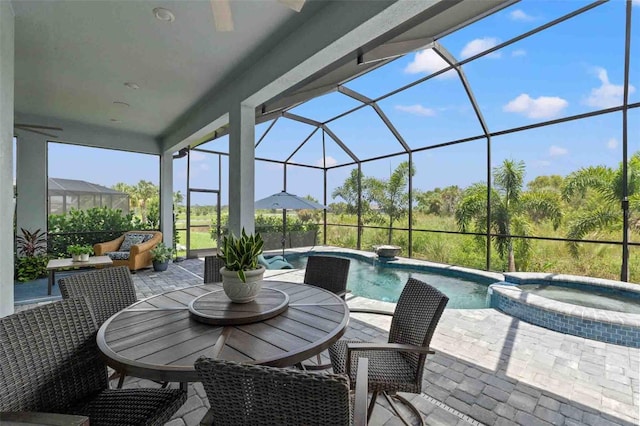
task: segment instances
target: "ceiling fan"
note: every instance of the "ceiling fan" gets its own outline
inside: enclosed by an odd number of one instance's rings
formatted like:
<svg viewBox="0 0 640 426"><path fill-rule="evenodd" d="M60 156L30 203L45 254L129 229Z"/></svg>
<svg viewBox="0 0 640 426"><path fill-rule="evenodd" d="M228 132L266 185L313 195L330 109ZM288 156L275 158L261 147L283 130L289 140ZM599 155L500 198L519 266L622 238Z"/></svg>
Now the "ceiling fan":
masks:
<svg viewBox="0 0 640 426"><path fill-rule="evenodd" d="M230 4L230 0L210 0L216 31L223 32L233 31L234 27ZM306 0L278 0L278 2L288 7L296 12L300 12L302 9Z"/></svg>
<svg viewBox="0 0 640 426"><path fill-rule="evenodd" d="M55 138L58 138L58 136L53 134L42 131L42 130L46 130L63 131L63 129L59 127L38 125L34 124L18 123L14 123L14 129L17 129L38 134Z"/></svg>

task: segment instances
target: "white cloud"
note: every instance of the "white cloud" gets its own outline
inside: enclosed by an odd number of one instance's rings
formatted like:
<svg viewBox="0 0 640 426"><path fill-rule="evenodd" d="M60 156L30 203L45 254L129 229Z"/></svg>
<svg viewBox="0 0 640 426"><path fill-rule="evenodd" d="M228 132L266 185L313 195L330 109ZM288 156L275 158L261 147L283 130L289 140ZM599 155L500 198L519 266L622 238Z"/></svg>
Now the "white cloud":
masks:
<svg viewBox="0 0 640 426"><path fill-rule="evenodd" d="M460 54L462 58L467 58L475 55L493 47L497 45L500 40L496 38L492 37L485 37L472 40L465 45ZM501 54L498 52L493 52L487 56L494 58L500 58Z"/></svg>
<svg viewBox="0 0 640 426"><path fill-rule="evenodd" d="M337 160L334 158L330 156L327 156L324 163L322 158L318 159L315 163L316 166L323 167L325 166L325 161L326 163L326 167L328 167L333 166L337 164Z"/></svg>
<svg viewBox="0 0 640 426"><path fill-rule="evenodd" d="M527 53L526 50L522 49L517 49L513 51L512 50L511 56L513 57L517 57L526 56Z"/></svg>
<svg viewBox="0 0 640 426"><path fill-rule="evenodd" d="M555 145L552 145L549 149L549 154L551 157L555 157L562 156L568 154L568 150L565 148L560 147Z"/></svg>
<svg viewBox="0 0 640 426"><path fill-rule="evenodd" d="M600 87L595 88L591 90L590 95L586 98L585 103L589 106L599 108L607 108L621 105L623 100L624 86L612 84L609 80L607 70L598 66L595 70L597 76L601 83ZM629 94L635 92L635 87L629 84Z"/></svg>
<svg viewBox="0 0 640 426"><path fill-rule="evenodd" d="M632 0L632 5L635 6L640 6L640 0Z"/></svg>
<svg viewBox="0 0 640 426"><path fill-rule="evenodd" d="M508 112L520 113L529 118L535 119L540 118L551 118L558 115L568 106L568 102L564 99L559 97L553 97L541 96L537 98L532 98L527 94L521 94L503 107L503 111Z"/></svg>
<svg viewBox="0 0 640 426"><path fill-rule="evenodd" d="M432 116L436 115L435 110L423 106L419 104L413 105L396 105L395 108L397 110L420 116Z"/></svg>
<svg viewBox="0 0 640 426"><path fill-rule="evenodd" d="M607 142L607 147L612 150L617 148L618 146L618 142L616 138L610 138Z"/></svg>
<svg viewBox="0 0 640 426"><path fill-rule="evenodd" d="M413 60L410 62L404 70L405 73L414 74L419 73L432 74L445 68L449 65L432 49L426 49L416 53ZM442 78L448 78L455 77L455 71L450 70L437 77Z"/></svg>
<svg viewBox="0 0 640 426"><path fill-rule="evenodd" d="M520 9L516 9L511 12L509 16L512 20L519 21L532 21L536 18L532 16L527 14L527 13Z"/></svg>

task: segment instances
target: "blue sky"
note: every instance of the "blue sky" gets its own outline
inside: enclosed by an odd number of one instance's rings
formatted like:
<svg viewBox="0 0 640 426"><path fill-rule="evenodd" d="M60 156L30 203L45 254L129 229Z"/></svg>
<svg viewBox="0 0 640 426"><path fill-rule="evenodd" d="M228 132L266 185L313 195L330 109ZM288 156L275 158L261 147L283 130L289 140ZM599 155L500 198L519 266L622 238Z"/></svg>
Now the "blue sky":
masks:
<svg viewBox="0 0 640 426"><path fill-rule="evenodd" d="M497 131L620 105L624 71L625 1L612 0L570 20L467 64L463 68L490 131ZM508 158L526 161L528 181L540 175L557 174L565 175L581 167L602 164L614 167L621 161L622 113L615 113L492 138L492 168ZM481 134L481 129L461 83L454 73L450 72L378 102L380 106L412 149ZM589 3L576 0L557 1L523 0L515 5L438 40L457 59L467 58ZM90 180L109 186L120 180L131 184L143 179L158 183L157 157L55 144L51 144L49 155L49 176ZM413 187L425 190L454 184L464 186L486 179L485 143L481 141L417 153L413 156L417 170ZM442 61L430 49L409 54L345 85L373 99L442 68ZM402 151L401 147L371 107L367 107L331 123L329 127L362 159ZM257 149L255 156L285 160L314 129L310 126L281 118ZM338 93L332 93L297 107L291 112L321 121L359 105L357 101ZM322 171L289 166L287 189L299 195L312 195L322 201ZM218 189L218 162L216 156L195 152L192 156L192 187ZM630 102L640 102L640 0L634 2L630 81ZM256 200L283 189L282 165L259 162L256 166ZM291 160L299 163L322 165L322 132L318 130ZM383 178L407 156L362 164L364 173ZM629 152L640 150L640 108L629 112ZM347 164L351 160L329 137L325 135L327 165ZM186 188L186 160L174 162L174 187L184 193ZM329 193L343 182L353 167L331 169L328 175ZM224 137L201 147L228 152L228 138ZM121 173L95 177L95 169L106 170L103 164L115 164ZM228 162L224 158L222 167L223 188L227 188ZM263 135L270 122L256 127L256 139ZM222 203L226 203L227 197L223 189Z"/></svg>

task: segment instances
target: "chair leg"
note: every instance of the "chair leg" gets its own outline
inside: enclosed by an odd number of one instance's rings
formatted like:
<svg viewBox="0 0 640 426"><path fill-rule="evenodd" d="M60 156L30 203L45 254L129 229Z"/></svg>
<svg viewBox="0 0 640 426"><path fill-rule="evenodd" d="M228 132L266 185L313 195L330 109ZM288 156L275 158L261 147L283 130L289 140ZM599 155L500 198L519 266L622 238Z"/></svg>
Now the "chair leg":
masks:
<svg viewBox="0 0 640 426"><path fill-rule="evenodd" d="M124 383L125 376L126 375L121 373L120 376L117 386L117 389L121 389Z"/></svg>
<svg viewBox="0 0 640 426"><path fill-rule="evenodd" d="M394 398L407 407L419 420L421 426L425 425L423 416L419 411L410 401L405 398L401 396L396 394L390 395L386 392L383 392L383 394L389 403L392 409L405 425L410 426L413 424L407 420L401 413L393 400Z"/></svg>
<svg viewBox="0 0 640 426"><path fill-rule="evenodd" d="M378 391L373 391L372 394L370 402L368 407L367 414L367 424L371 418L372 413L375 406L376 400L378 395Z"/></svg>

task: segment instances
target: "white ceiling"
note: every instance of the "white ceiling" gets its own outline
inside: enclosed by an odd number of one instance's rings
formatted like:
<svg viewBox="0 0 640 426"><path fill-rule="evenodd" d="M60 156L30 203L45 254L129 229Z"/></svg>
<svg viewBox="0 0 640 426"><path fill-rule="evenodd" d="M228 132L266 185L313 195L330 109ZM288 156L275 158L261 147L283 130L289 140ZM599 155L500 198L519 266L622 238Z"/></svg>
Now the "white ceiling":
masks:
<svg viewBox="0 0 640 426"><path fill-rule="evenodd" d="M67 1L14 1L15 23L15 109L17 113L31 114L138 132L157 137L182 114L253 52L266 45L275 31L284 25L295 26L304 21L322 5L308 1L302 13L298 14L275 0L230 0L235 29L231 32L216 32L209 1ZM156 6L171 9L177 18L173 23L158 21L151 12ZM124 82L136 82L141 88L135 91L124 86ZM127 102L131 107L117 106L114 101Z"/></svg>

